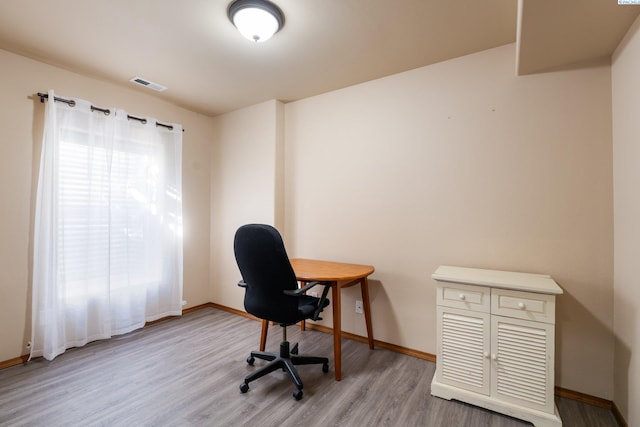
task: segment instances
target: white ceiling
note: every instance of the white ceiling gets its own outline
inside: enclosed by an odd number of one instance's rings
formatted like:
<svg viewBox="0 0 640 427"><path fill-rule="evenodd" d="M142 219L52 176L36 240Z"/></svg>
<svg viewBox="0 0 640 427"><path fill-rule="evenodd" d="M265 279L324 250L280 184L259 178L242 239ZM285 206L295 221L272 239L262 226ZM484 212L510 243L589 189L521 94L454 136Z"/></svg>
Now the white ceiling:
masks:
<svg viewBox="0 0 640 427"><path fill-rule="evenodd" d="M640 6L617 6L617 0L349 0L274 0L285 13L285 27L266 43L254 44L244 39L227 19L226 12L230 0L0 0L0 48L11 51L71 70L145 91L127 80L139 76L168 87L167 91L154 95L203 114L215 115L271 99L291 101L517 41L519 63L513 69L521 74L550 70L609 57L640 11Z"/></svg>

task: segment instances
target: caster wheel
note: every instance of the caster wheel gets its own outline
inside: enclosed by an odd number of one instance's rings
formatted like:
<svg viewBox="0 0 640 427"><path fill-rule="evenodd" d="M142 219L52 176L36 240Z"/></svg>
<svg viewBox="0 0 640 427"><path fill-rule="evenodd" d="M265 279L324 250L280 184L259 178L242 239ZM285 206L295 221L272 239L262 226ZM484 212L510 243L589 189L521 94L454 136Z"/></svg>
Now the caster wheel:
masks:
<svg viewBox="0 0 640 427"><path fill-rule="evenodd" d="M240 389L241 393L246 393L249 389L249 385L245 383L243 383L240 385Z"/></svg>
<svg viewBox="0 0 640 427"><path fill-rule="evenodd" d="M303 396L303 394L302 390L296 390L295 392L294 390L293 396L297 401L301 400Z"/></svg>
<svg viewBox="0 0 640 427"><path fill-rule="evenodd" d="M252 367L255 361L255 358L253 356L249 356L246 360L247 364L251 365Z"/></svg>
<svg viewBox="0 0 640 427"><path fill-rule="evenodd" d="M323 363L322 368L323 373L327 373L329 370L328 364L324 364Z"/></svg>

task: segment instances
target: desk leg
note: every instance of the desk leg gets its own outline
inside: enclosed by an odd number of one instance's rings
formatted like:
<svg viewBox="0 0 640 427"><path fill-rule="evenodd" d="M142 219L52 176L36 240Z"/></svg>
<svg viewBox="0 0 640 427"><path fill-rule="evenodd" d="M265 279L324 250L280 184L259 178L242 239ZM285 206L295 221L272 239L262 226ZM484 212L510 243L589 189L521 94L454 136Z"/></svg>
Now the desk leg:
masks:
<svg viewBox="0 0 640 427"><path fill-rule="evenodd" d="M262 320L261 336L260 341L260 348L259 346L260 351L264 352L265 350L267 337L269 322L266 320Z"/></svg>
<svg viewBox="0 0 640 427"><path fill-rule="evenodd" d="M306 324L305 320L302 320L300 323L300 329L301 331L305 331L306 329ZM299 286L299 287L303 287L309 282L301 281L298 282Z"/></svg>
<svg viewBox="0 0 640 427"><path fill-rule="evenodd" d="M368 281L366 277L361 280L361 291L363 302L364 313L366 325L368 340L369 348L374 350L374 340L372 328L371 315L369 295L368 285Z"/></svg>
<svg viewBox="0 0 640 427"><path fill-rule="evenodd" d="M334 351L334 372L336 381L341 381L341 297L341 292L337 282L332 282L331 287L332 292L333 318Z"/></svg>

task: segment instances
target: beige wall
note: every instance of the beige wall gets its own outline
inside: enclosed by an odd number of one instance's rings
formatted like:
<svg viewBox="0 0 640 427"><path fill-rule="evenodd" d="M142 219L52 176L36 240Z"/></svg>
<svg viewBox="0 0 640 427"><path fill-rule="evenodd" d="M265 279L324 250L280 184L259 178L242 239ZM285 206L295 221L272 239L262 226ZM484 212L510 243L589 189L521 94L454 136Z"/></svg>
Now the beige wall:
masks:
<svg viewBox="0 0 640 427"><path fill-rule="evenodd" d="M26 344L30 335L30 295L33 207L40 151L44 106L33 94L53 88L59 95L86 99L100 106L122 108L135 115L156 117L160 121L181 123L185 129L183 143L184 269L184 295L188 307L209 302L208 279L209 268L210 180L210 148L212 144L214 126L211 118L196 114L140 92L86 77L0 50L0 125L3 130L0 139L0 229L0 326L0 361L8 360L27 353Z"/></svg>
<svg viewBox="0 0 640 427"><path fill-rule="evenodd" d="M638 283L640 276L640 191L640 17L632 27L614 55L612 67L614 183L614 216L615 220L614 247L614 330L616 338L615 343L615 386L614 401L631 427L640 424L640 344L640 287Z"/></svg>
<svg viewBox="0 0 640 427"><path fill-rule="evenodd" d="M515 46L510 45L426 67L285 105L285 156L286 160L285 229L292 256L375 264L371 293L375 338L430 353L436 353L435 312L435 283L429 276L441 264L552 274L566 293L558 298L556 377L560 386L608 399L613 398L612 273L612 168L610 68L608 64L588 69L515 77ZM344 330L365 336L364 320L353 312L358 289L347 289L343 294Z"/></svg>
<svg viewBox="0 0 640 427"><path fill-rule="evenodd" d="M215 118L217 142L212 153L211 220L212 237L211 242L211 301L230 307L243 310L243 290L235 285L241 277L236 265L233 250L233 241L235 232L239 226L248 223L263 223L270 224L282 229L283 191L283 103L272 100L227 114Z"/></svg>
<svg viewBox="0 0 640 427"><path fill-rule="evenodd" d="M283 233L290 255L369 263L377 267L371 281L375 338L435 354L435 284L429 277L440 263L552 274L566 292L558 299L557 382L560 386L608 399L613 399L613 253L611 79L609 66L515 78L515 46L510 45L284 105L274 100L215 118L204 117L143 94L0 51L0 87L3 92L0 120L6 130L0 142L1 235L0 246L0 324L18 326L0 329L0 361L23 355L29 327L30 244L35 170L39 146L42 105L28 95L51 88L64 95L88 99L102 106L118 106L133 113L184 124L185 296L190 306L210 301L242 309L242 291L234 286L239 277L232 250L233 232L244 222L274 223ZM343 294L343 328L364 336L364 320L352 312L358 289L346 289Z"/></svg>

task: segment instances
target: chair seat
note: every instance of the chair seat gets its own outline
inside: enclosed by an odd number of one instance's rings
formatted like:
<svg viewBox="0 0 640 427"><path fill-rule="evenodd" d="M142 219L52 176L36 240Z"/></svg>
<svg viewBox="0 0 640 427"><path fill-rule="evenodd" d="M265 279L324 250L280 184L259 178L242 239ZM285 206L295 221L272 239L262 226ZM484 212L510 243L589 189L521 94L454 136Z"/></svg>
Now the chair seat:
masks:
<svg viewBox="0 0 640 427"><path fill-rule="evenodd" d="M298 307L301 317L296 323L302 320L308 319L312 317L317 309L319 303L318 298L304 295L299 298ZM329 300L325 299L322 305L321 310L329 305Z"/></svg>

